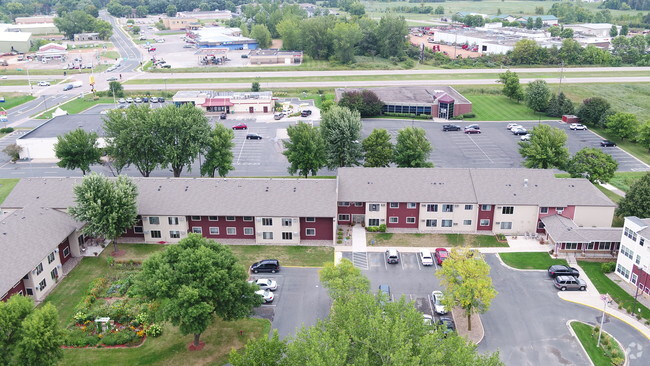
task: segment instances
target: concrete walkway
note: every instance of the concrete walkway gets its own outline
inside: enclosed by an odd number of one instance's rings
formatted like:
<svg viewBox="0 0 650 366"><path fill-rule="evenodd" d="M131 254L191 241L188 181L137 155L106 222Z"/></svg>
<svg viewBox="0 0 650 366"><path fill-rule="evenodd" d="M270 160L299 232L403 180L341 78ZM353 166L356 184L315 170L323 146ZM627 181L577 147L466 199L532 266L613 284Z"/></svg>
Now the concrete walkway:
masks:
<svg viewBox="0 0 650 366"><path fill-rule="evenodd" d="M352 226L352 247L341 248L344 249L348 249L348 251L357 252L364 252L368 251L366 237L366 228L359 225Z"/></svg>
<svg viewBox="0 0 650 366"><path fill-rule="evenodd" d="M601 186L623 197L625 197L625 192L621 190L610 184L606 183L600 183Z"/></svg>

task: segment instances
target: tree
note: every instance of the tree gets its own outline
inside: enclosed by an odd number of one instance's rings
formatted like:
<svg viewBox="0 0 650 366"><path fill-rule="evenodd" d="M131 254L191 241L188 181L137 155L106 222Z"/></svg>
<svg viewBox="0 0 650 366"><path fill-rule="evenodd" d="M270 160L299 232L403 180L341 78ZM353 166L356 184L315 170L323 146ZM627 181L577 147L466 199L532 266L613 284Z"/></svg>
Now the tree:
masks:
<svg viewBox="0 0 650 366"><path fill-rule="evenodd" d="M359 112L350 110L344 107L334 106L321 115L320 131L324 141L326 156L326 163L329 169L334 169L340 167L347 167L359 165L362 158L362 149L359 142L360 138L361 124Z"/></svg>
<svg viewBox="0 0 650 366"><path fill-rule="evenodd" d="M434 13L434 14L439 15L443 15L444 13L444 7L440 5L439 6L435 8Z"/></svg>
<svg viewBox="0 0 650 366"><path fill-rule="evenodd" d="M54 25L64 34L66 38L71 39L73 38L74 34L85 32L93 31L95 26L96 19L82 10L74 10L74 11L65 13L62 17L58 17L54 18Z"/></svg>
<svg viewBox="0 0 650 366"><path fill-rule="evenodd" d="M355 16L360 17L364 15L365 13L365 6L358 1L356 1L349 5L348 10L349 14Z"/></svg>
<svg viewBox="0 0 650 366"><path fill-rule="evenodd" d="M369 136L364 139L362 143L362 148L364 152L364 166L369 167L388 167L393 160L395 150L393 145L391 142L391 135L384 129L374 129Z"/></svg>
<svg viewBox="0 0 650 366"><path fill-rule="evenodd" d="M288 171L291 175L297 173L302 176L306 177L310 174L315 176L321 168L323 168L326 164L325 144L321 134L317 127L312 126L303 122L299 122L298 124L287 128L287 133L289 137L289 141L282 141L286 150L283 152L290 164Z"/></svg>
<svg viewBox="0 0 650 366"><path fill-rule="evenodd" d="M260 305L262 301L261 297L254 292L258 287L247 282L248 274L229 248L199 235L191 233L176 245L170 246L163 251L155 254L143 262L141 271L138 275L134 287L134 292L151 300L160 301L162 317L178 327L182 334L194 334L194 347L200 346L200 336L212 322L214 315L218 316L227 321L235 320L247 317L251 312L253 307Z"/></svg>
<svg viewBox="0 0 650 366"><path fill-rule="evenodd" d="M177 8L175 5L171 4L170 4L166 7L166 11L165 11L168 17L175 17L177 13Z"/></svg>
<svg viewBox="0 0 650 366"><path fill-rule="evenodd" d="M276 29L279 34L282 41L282 48L285 50L298 50L302 49L301 44L302 38L301 36L300 19L294 16L285 16L280 23L276 24Z"/></svg>
<svg viewBox="0 0 650 366"><path fill-rule="evenodd" d="M343 93L338 103L339 106L348 108L354 111L358 111L362 117L373 117L381 114L384 104L373 91L364 89L360 91L348 91Z"/></svg>
<svg viewBox="0 0 650 366"><path fill-rule="evenodd" d="M604 124L604 116L606 116L610 108L610 104L606 99L599 97L593 97L583 100L582 104L577 111L577 115L580 119L582 123L593 126L599 126Z"/></svg>
<svg viewBox="0 0 650 366"><path fill-rule="evenodd" d="M108 239L113 242L115 251L117 251L117 239L137 222L137 188L130 178L121 175L111 181L105 176L94 173L83 178L82 183L74 187L76 206L70 207L69 212L76 220L86 223L81 232L89 236Z"/></svg>
<svg viewBox="0 0 650 366"><path fill-rule="evenodd" d="M559 108L560 116L565 115L573 115L575 110L575 108L573 103L569 98L568 99L562 91L558 95L558 104Z"/></svg>
<svg viewBox="0 0 650 366"><path fill-rule="evenodd" d="M616 25L612 25L610 29L610 30L609 34L611 38L617 37L618 35L618 29Z"/></svg>
<svg viewBox="0 0 650 366"><path fill-rule="evenodd" d="M252 339L247 342L244 349L238 351L233 347L229 355L229 364L233 366L264 366L279 365L281 360L287 351L287 345L285 341L280 340L277 329L273 329L273 334L271 338L264 336Z"/></svg>
<svg viewBox="0 0 650 366"><path fill-rule="evenodd" d="M635 115L631 113L626 113L621 112L610 115L606 118L606 125L607 129L611 131L614 135L623 139L633 139L637 134L639 127L639 123Z"/></svg>
<svg viewBox="0 0 650 366"><path fill-rule="evenodd" d="M550 91L546 81L542 80L536 80L529 83L526 90L526 95L525 97L527 106L536 112L545 112L548 106L549 99L550 95Z"/></svg>
<svg viewBox="0 0 650 366"><path fill-rule="evenodd" d="M102 19L96 19L93 30L98 33L98 37L103 40L107 40L112 36L113 32L112 26L109 22L101 20Z"/></svg>
<svg viewBox="0 0 650 366"><path fill-rule="evenodd" d="M526 23L526 28L529 29L533 29L534 25L534 21L532 17L528 17Z"/></svg>
<svg viewBox="0 0 650 366"><path fill-rule="evenodd" d="M5 302L0 302L0 351L0 365L37 365L56 366L63 357L62 347L64 334L59 326L57 309L51 304L47 303L35 309L33 301L30 297L14 295Z"/></svg>
<svg viewBox="0 0 650 366"><path fill-rule="evenodd" d="M394 161L398 167L433 167L433 163L427 161L429 157L432 147L426 136L425 129L414 127L407 127L400 130L397 137L397 141L395 149Z"/></svg>
<svg viewBox="0 0 650 366"><path fill-rule="evenodd" d="M136 17L141 18L142 18L146 17L149 11L148 7L143 5L140 5L135 8L136 13Z"/></svg>
<svg viewBox="0 0 650 366"><path fill-rule="evenodd" d="M260 83L256 81L253 81L251 85L251 91L254 92L259 92L260 90Z"/></svg>
<svg viewBox="0 0 650 366"><path fill-rule="evenodd" d="M564 28L560 33L560 37L566 39L573 38L574 34L574 33L573 29L569 28Z"/></svg>
<svg viewBox="0 0 650 366"><path fill-rule="evenodd" d="M505 73L499 74L499 82L503 84L504 86L502 90L502 93L509 98L518 102L524 99L524 95L523 90L519 81L518 73L509 71L508 69Z"/></svg>
<svg viewBox="0 0 650 366"><path fill-rule="evenodd" d="M216 124L210 134L210 138L205 156L205 160L201 168L201 175L204 176L206 175L213 178L217 171L220 177L225 177L228 173L230 171L234 169L233 162L233 156L232 149L234 145L233 141L234 137L233 131L221 124Z"/></svg>
<svg viewBox="0 0 650 366"><path fill-rule="evenodd" d="M14 163L18 160L20 159L20 154L22 151L22 147L15 143L13 144L7 145L2 151L9 156L12 162Z"/></svg>
<svg viewBox="0 0 650 366"><path fill-rule="evenodd" d="M568 149L565 146L567 135L563 130L545 124L541 124L533 128L530 141L523 141L519 143L520 146L519 151L524 159L524 166L528 168L538 168L545 169L554 168L563 169L568 161L569 155Z"/></svg>
<svg viewBox="0 0 650 366"><path fill-rule="evenodd" d="M623 199L619 202L619 206L617 210L617 215L625 217L626 216L636 216L640 218L645 218L650 217L650 173L646 173L643 177L633 184Z"/></svg>
<svg viewBox="0 0 650 366"><path fill-rule="evenodd" d="M254 24L251 30L250 38L257 40L259 48L266 49L270 47L272 41L271 34L269 30L266 25L262 24Z"/></svg>
<svg viewBox="0 0 650 366"><path fill-rule="evenodd" d="M490 266L480 257L476 255L472 255L468 250L454 247L444 265L436 272L436 276L440 279L441 285L446 288L444 292L445 296L443 301L450 308L457 306L464 310L467 317L468 325L468 331L471 331L471 315L476 312L481 314L486 312L489 308L492 300L498 293L493 287L491 277L489 276Z"/></svg>
<svg viewBox="0 0 650 366"><path fill-rule="evenodd" d="M627 24L623 24L621 28L620 33L621 36L627 36L629 30L629 26Z"/></svg>
<svg viewBox="0 0 650 366"><path fill-rule="evenodd" d="M60 160L57 165L66 169L73 170L78 168L82 170L83 176L90 170L90 166L95 164L100 163L101 153L97 140L98 136L95 132L87 132L80 128L61 136L57 136L57 142L54 146L55 152L55 156Z"/></svg>
<svg viewBox="0 0 650 366"><path fill-rule="evenodd" d="M332 299L337 300L344 299L357 293L367 293L370 289L370 282L361 272L359 268L355 267L351 261L345 258L340 261L338 265L334 265L334 263L327 263L324 268L319 272L320 280L328 290Z"/></svg>
<svg viewBox="0 0 650 366"><path fill-rule="evenodd" d="M536 29L541 29L543 26L543 22L541 17L536 17L534 25L535 30Z"/></svg>
<svg viewBox="0 0 650 366"><path fill-rule="evenodd" d="M381 17L377 30L377 34L380 35L379 39L378 50L380 55L385 58L394 57L402 57L405 55L406 41L406 37L408 34L408 28L404 17L390 14Z"/></svg>
<svg viewBox="0 0 650 366"><path fill-rule="evenodd" d="M575 154L573 158L570 159L567 165L567 172L571 174L572 177L580 178L585 177L593 183L600 182L605 183L612 179L619 165L611 155L605 153L598 149L594 148L583 148Z"/></svg>
<svg viewBox="0 0 650 366"><path fill-rule="evenodd" d="M124 94L123 87L120 82L116 81L113 81L109 82L109 91L111 92L112 96L116 98L120 98L124 97Z"/></svg>
<svg viewBox="0 0 650 366"><path fill-rule="evenodd" d="M361 30L358 24L354 23L347 23L339 22L333 27L335 28L329 30L333 42L335 59L344 64L349 64L354 62L354 57L355 49L362 36Z"/></svg>
<svg viewBox="0 0 650 366"><path fill-rule="evenodd" d="M645 122L644 124L640 126L638 131L637 142L644 147L650 150L650 122Z"/></svg>
<svg viewBox="0 0 650 366"><path fill-rule="evenodd" d="M558 101L558 97L554 94L552 94L549 100L548 105L546 112L546 115L552 117L559 117L561 116L560 107Z"/></svg>

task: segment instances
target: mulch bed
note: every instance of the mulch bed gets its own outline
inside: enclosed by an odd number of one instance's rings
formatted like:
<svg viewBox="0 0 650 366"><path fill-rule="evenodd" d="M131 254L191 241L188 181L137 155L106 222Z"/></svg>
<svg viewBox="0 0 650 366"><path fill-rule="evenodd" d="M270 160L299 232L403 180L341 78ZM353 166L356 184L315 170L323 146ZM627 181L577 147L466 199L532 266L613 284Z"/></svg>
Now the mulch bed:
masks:
<svg viewBox="0 0 650 366"><path fill-rule="evenodd" d="M124 250L119 250L117 251L113 251L110 255L114 257L120 257L125 255L126 253L126 251Z"/></svg>
<svg viewBox="0 0 650 366"><path fill-rule="evenodd" d="M191 351L199 351L203 349L205 345L205 343L200 341L198 346L195 346L193 342L189 344L188 345L188 350Z"/></svg>

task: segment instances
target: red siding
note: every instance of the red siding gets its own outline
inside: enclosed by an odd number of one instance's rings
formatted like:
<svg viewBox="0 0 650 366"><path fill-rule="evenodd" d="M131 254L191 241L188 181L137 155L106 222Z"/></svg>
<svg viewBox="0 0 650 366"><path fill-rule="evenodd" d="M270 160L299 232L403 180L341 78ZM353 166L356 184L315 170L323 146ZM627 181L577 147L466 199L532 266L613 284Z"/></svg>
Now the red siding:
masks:
<svg viewBox="0 0 650 366"><path fill-rule="evenodd" d="M66 263L72 256L72 254L69 247L69 243L67 239L60 244L58 246L60 261L62 265ZM68 254L66 258L64 255L64 249L68 247Z"/></svg>
<svg viewBox="0 0 650 366"><path fill-rule="evenodd" d="M641 293L645 288L650 287L650 273L644 272L643 269L639 268L637 265L633 265L633 269L632 273L637 275L638 277L637 281L637 285L639 288L639 293ZM644 285L641 288L640 285ZM630 279L631 281L631 276Z"/></svg>
<svg viewBox="0 0 650 366"><path fill-rule="evenodd" d="M387 203L387 219L386 223L387 227L404 228L418 228L419 212L419 203L415 202L415 208L408 209L406 202L399 202L399 208L391 208L389 203ZM407 223L406 220L407 217L415 217L415 223ZM398 222L391 224L390 221L390 217L398 217Z"/></svg>
<svg viewBox="0 0 650 366"><path fill-rule="evenodd" d="M21 279L18 283L7 292L8 293L1 298L0 297L0 301L4 301L8 300L11 296L20 293L22 290L22 294L26 296L26 292L23 280Z"/></svg>
<svg viewBox="0 0 650 366"><path fill-rule="evenodd" d="M476 227L478 231L491 231L494 224L493 220L495 207L494 205L491 205L490 210L486 211L482 211L481 209L481 205L479 204L477 208L478 208L478 219L476 224L477 226ZM490 220L490 225L488 226L480 226L480 222L482 219L486 219Z"/></svg>
<svg viewBox="0 0 650 366"><path fill-rule="evenodd" d="M558 213L557 207L547 207L547 213L541 213L541 207L538 208L538 218L537 233L543 233L545 229L540 229L539 223L543 217L549 216L557 214L572 220L574 219L575 211L575 206L568 206L563 208L562 213Z"/></svg>
<svg viewBox="0 0 650 366"><path fill-rule="evenodd" d="M255 219L253 216L253 221L244 221L242 216L236 216L234 221L226 221L226 216L218 216L218 221L209 221L208 216L201 216L199 221L194 221L191 216L187 216L188 226L188 232L192 232L193 227L202 227L202 235L207 238L243 239L248 239L255 240ZM227 235L227 227L236 227L236 235ZM214 235L210 234L210 227L219 227L219 235ZM249 227L253 229L253 235L244 235L244 227Z"/></svg>
<svg viewBox="0 0 650 366"><path fill-rule="evenodd" d="M350 202L350 206L338 206L338 211L337 209L338 214L349 214L351 219L347 221L343 221L339 220L339 222L343 223L350 222L352 219L352 215L360 214L361 215L365 215L365 203L364 203L359 207L355 206L355 202Z"/></svg>
<svg viewBox="0 0 650 366"><path fill-rule="evenodd" d="M472 112L472 105L470 104L465 104L455 103L454 106L454 117L458 116L458 115L470 113Z"/></svg>
<svg viewBox="0 0 650 366"><path fill-rule="evenodd" d="M333 240L333 218L316 218L316 222L306 222L304 217L300 218L301 234L301 240ZM312 228L316 229L316 236L306 236L306 228Z"/></svg>
<svg viewBox="0 0 650 366"><path fill-rule="evenodd" d="M134 229L135 228L132 227L128 228L126 233L121 236L123 237L138 238L142 238L144 241L144 233L135 233ZM142 222L141 216L139 216L138 215L136 224L133 226L137 226L142 227L143 223Z"/></svg>

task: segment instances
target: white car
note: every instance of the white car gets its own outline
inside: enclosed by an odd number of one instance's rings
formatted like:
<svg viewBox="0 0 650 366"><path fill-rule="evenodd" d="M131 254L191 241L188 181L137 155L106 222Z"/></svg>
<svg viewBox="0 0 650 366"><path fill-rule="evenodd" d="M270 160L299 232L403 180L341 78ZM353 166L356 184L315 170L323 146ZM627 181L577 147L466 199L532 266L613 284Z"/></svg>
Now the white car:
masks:
<svg viewBox="0 0 650 366"><path fill-rule="evenodd" d="M570 130L587 130L587 127L585 125L576 123L573 123L569 126Z"/></svg>
<svg viewBox="0 0 650 366"><path fill-rule="evenodd" d="M423 321L424 325L430 326L434 324L433 318L432 316L427 314L423 314Z"/></svg>
<svg viewBox="0 0 650 366"><path fill-rule="evenodd" d="M50 82L46 81L40 81L39 83L38 81L38 86L50 86Z"/></svg>
<svg viewBox="0 0 650 366"><path fill-rule="evenodd" d="M516 123L510 123L507 125L507 129L510 130L512 130L514 128L519 127L523 128L524 127Z"/></svg>
<svg viewBox="0 0 650 366"><path fill-rule="evenodd" d="M5 79L9 78L5 75L1 75L3 76L0 76L0 79Z"/></svg>
<svg viewBox="0 0 650 366"><path fill-rule="evenodd" d="M269 289L267 290L273 291L277 290L277 283L275 280L263 278L261 279L253 280L249 281L250 284L254 283L260 287L260 289L264 290Z"/></svg>
<svg viewBox="0 0 650 366"><path fill-rule="evenodd" d="M423 250L419 252L419 258L420 256L421 264L424 266L432 266L433 264L433 258L431 252L427 250Z"/></svg>
<svg viewBox="0 0 650 366"><path fill-rule="evenodd" d="M521 136L520 139L522 141L530 141L532 136L529 132L528 134Z"/></svg>
<svg viewBox="0 0 650 366"><path fill-rule="evenodd" d="M117 77L113 76L108 78L105 80L110 82L113 81L117 81L118 79Z"/></svg>
<svg viewBox="0 0 650 366"><path fill-rule="evenodd" d="M258 295L263 297L264 303L269 303L273 301L274 299L274 294L269 290L259 290L255 292Z"/></svg>
<svg viewBox="0 0 650 366"><path fill-rule="evenodd" d="M433 291L431 295L431 300L433 304L434 308L434 311L438 314L447 314L447 310L442 301L443 301L444 296L442 292L440 291Z"/></svg>

